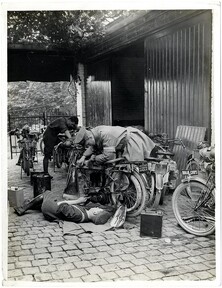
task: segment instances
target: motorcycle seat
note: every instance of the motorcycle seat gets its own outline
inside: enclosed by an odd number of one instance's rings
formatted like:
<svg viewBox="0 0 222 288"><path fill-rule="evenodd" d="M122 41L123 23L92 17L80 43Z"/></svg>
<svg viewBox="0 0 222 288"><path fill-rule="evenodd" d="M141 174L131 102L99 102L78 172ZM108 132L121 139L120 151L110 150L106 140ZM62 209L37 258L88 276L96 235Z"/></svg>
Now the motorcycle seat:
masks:
<svg viewBox="0 0 222 288"><path fill-rule="evenodd" d="M156 154L166 156L174 156L175 154L173 152L165 151L157 151Z"/></svg>

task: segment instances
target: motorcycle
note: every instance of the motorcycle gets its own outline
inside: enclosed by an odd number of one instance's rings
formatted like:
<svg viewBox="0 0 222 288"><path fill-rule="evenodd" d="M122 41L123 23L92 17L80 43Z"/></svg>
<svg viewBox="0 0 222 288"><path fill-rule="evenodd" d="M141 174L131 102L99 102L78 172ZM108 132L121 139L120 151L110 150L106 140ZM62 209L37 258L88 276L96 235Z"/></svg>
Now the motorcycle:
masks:
<svg viewBox="0 0 222 288"><path fill-rule="evenodd" d="M72 137L73 138L69 139L67 137L64 133L60 133L58 134L58 138L60 142L54 147L53 152L53 159L54 173L55 171L55 166L57 166L57 168L61 168L63 163L64 163L68 166L69 166L69 162L71 150L73 142L75 136L75 132L74 131L70 131Z"/></svg>
<svg viewBox="0 0 222 288"><path fill-rule="evenodd" d="M176 181L178 177L178 171L176 162L170 158L174 155L170 152L164 151L160 151L156 153L160 156L156 158L152 157L149 157L146 163L144 163L143 167L139 166L139 172L142 176L146 184L146 187L149 187L148 192L149 190L149 196L148 207L152 208L156 208L160 205L163 205L165 196L167 190L174 190L176 186Z"/></svg>
<svg viewBox="0 0 222 288"><path fill-rule="evenodd" d="M37 146L38 136L34 133L30 132L26 137L21 140L18 141L19 148L21 148L21 152L20 152L22 156L21 159L21 179L22 177L22 169L29 177L30 173L30 169L34 169L34 164L35 160L37 163Z"/></svg>

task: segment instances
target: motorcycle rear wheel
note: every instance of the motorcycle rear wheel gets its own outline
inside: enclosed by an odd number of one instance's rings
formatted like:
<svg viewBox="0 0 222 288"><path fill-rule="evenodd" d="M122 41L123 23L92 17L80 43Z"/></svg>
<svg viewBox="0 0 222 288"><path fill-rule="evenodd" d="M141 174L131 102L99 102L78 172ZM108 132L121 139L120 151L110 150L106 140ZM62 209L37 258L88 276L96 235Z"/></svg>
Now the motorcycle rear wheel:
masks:
<svg viewBox="0 0 222 288"><path fill-rule="evenodd" d="M122 196L124 203L127 207L127 217L135 217L141 214L142 211L147 207L148 199L148 194L143 180L138 172L134 171L130 174L126 174L129 180L129 185L127 189L123 191L122 192ZM112 199L114 203L117 201L115 193L115 182L112 182L111 187Z"/></svg>
<svg viewBox="0 0 222 288"><path fill-rule="evenodd" d="M172 206L175 217L180 226L186 231L194 235L201 236L206 236L214 233L215 229L215 204L214 193L209 194L211 197L205 205L198 205L199 208L194 208L201 200L202 195L207 191L209 191L207 186L200 182L194 180L187 183L181 183L175 190L173 194L172 201Z"/></svg>

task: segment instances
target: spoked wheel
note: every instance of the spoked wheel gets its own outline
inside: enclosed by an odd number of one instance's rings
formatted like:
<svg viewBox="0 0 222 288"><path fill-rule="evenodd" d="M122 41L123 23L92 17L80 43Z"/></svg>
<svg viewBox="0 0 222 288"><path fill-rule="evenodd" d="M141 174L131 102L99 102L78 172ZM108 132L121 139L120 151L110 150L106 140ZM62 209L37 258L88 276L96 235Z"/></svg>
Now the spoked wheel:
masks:
<svg viewBox="0 0 222 288"><path fill-rule="evenodd" d="M155 186L155 182L156 180L154 175L150 173L148 174L146 174L146 187L148 187L147 192L148 190L149 197L150 195L149 200L147 206L150 208L154 208L155 210L160 203L161 205L161 200L162 202L163 201L165 194L165 187L163 187L163 189L159 191ZM162 196L162 200L161 199Z"/></svg>
<svg viewBox="0 0 222 288"><path fill-rule="evenodd" d="M71 194L73 195L77 193L77 177L76 172L77 174L76 167L72 165L70 165L68 171L66 181L66 186L64 192L66 194Z"/></svg>
<svg viewBox="0 0 222 288"><path fill-rule="evenodd" d="M120 190L118 186L115 182L112 182L111 187L112 199L115 204L118 200L118 196L127 207L127 216L132 217L138 216L145 209L147 205L148 199L148 195L144 182L141 177L140 174L135 171L134 170L131 174L127 174L123 172L123 180L126 176L128 179L127 189L121 188Z"/></svg>
<svg viewBox="0 0 222 288"><path fill-rule="evenodd" d="M56 165L58 167L56 168L61 168L62 166L63 159L62 154L62 150L59 148L55 149L54 147L53 154L53 161L54 169Z"/></svg>
<svg viewBox="0 0 222 288"><path fill-rule="evenodd" d="M30 174L30 163L26 152L23 150L22 159L22 168L27 175L28 177Z"/></svg>
<svg viewBox="0 0 222 288"><path fill-rule="evenodd" d="M56 158L55 159L56 164L57 168L61 168L62 167L63 159L63 153L61 149L59 148L58 148L55 155Z"/></svg>
<svg viewBox="0 0 222 288"><path fill-rule="evenodd" d="M152 206L154 199L155 180L153 175L150 173L142 173L141 175L143 179L145 185L146 191L147 189L148 199L147 205L148 207Z"/></svg>
<svg viewBox="0 0 222 288"><path fill-rule="evenodd" d="M215 198L214 191L210 193L208 198L204 200L204 194L206 197L206 192L209 192L209 188L201 182L195 181L191 181L188 183L183 183L179 185L176 189L173 194L172 201L172 206L175 217L179 224L183 229L189 233L199 236L206 236L212 234L215 230Z"/></svg>
<svg viewBox="0 0 222 288"><path fill-rule="evenodd" d="M28 177L30 174L30 163L29 159L26 159L26 165L25 163L26 167L26 173Z"/></svg>
<svg viewBox="0 0 222 288"><path fill-rule="evenodd" d="M70 184L75 182L75 178L76 168L72 165L70 165L68 171L66 181L66 186L67 188Z"/></svg>

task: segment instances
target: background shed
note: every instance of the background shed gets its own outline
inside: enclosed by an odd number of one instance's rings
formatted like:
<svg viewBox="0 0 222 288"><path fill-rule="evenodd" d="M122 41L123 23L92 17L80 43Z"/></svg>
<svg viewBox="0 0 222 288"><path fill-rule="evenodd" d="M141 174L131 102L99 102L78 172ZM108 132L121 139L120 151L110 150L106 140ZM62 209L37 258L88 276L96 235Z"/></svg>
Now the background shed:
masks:
<svg viewBox="0 0 222 288"><path fill-rule="evenodd" d="M159 133L166 132L170 137L174 137L178 125L205 126L207 130L207 139L210 140L211 134L211 50L212 43L211 28L212 19L211 10L163 10L161 11L142 11L131 21L119 22L111 27L106 39L94 49L85 66L87 78L85 98L86 108L86 125L93 126L104 124L128 126L129 125L142 125L147 132Z"/></svg>

